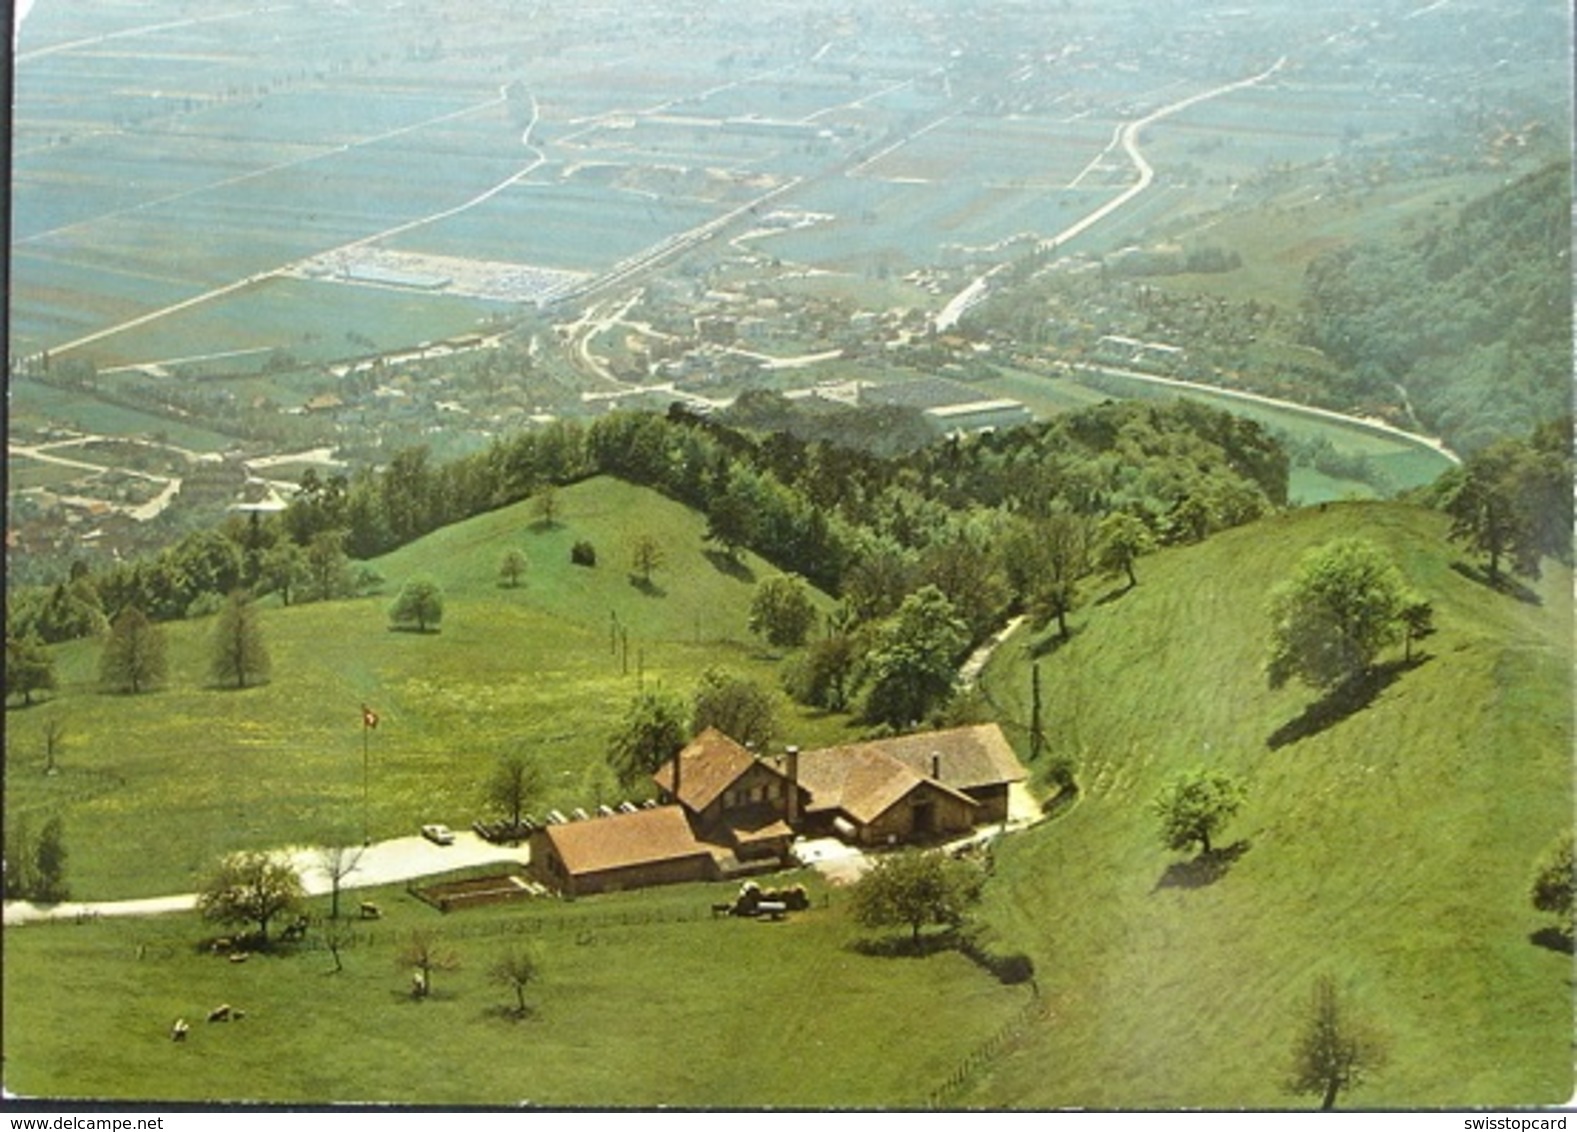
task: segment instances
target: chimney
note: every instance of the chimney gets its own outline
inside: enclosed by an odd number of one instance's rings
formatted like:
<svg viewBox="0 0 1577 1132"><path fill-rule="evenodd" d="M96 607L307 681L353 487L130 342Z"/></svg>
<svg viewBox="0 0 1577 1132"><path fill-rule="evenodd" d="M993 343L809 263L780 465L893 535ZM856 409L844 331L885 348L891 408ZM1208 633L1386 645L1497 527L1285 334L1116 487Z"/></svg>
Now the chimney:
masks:
<svg viewBox="0 0 1577 1132"><path fill-rule="evenodd" d="M673 764L672 797L673 802L680 802L681 768L683 752L682 749L674 755Z"/></svg>
<svg viewBox="0 0 1577 1132"><path fill-rule="evenodd" d="M931 760L931 778L941 781L941 756L939 752L933 752Z"/></svg>
<svg viewBox="0 0 1577 1132"><path fill-rule="evenodd" d="M798 781L799 747L790 744L785 751L785 773L788 780L788 796L785 817L786 823L792 828L796 827L799 819L799 785Z"/></svg>

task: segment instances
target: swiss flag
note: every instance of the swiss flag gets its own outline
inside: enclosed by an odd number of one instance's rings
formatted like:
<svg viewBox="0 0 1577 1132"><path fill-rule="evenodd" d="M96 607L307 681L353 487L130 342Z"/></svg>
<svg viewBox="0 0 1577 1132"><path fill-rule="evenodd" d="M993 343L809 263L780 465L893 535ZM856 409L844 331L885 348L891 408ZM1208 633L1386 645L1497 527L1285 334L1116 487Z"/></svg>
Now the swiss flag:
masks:
<svg viewBox="0 0 1577 1132"><path fill-rule="evenodd" d="M362 712L364 727L371 729L376 728L378 724L378 715L365 705L362 705Z"/></svg>

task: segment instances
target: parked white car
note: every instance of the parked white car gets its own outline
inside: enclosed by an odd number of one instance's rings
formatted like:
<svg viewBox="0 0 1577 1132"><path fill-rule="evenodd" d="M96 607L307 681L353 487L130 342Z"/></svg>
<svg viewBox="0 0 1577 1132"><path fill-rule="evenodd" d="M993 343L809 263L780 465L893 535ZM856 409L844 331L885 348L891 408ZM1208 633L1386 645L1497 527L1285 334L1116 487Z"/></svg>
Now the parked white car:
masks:
<svg viewBox="0 0 1577 1132"><path fill-rule="evenodd" d="M442 824L428 824L421 827L421 833L423 837L436 844L442 846L452 845L456 837L450 828Z"/></svg>

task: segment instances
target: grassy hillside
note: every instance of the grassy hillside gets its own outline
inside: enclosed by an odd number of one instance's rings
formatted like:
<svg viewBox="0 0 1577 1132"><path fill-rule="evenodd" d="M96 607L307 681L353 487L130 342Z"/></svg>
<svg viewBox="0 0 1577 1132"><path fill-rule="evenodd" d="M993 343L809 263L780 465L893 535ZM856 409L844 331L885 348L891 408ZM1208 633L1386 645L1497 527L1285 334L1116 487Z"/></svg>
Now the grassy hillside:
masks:
<svg viewBox="0 0 1577 1132"><path fill-rule="evenodd" d="M33 1095L576 1105L913 1107L939 1096L949 1105L1015 1108L1313 1107L1280 1090L1301 1006L1317 974L1330 973L1388 1037L1390 1064L1343 1104L1402 1108L1563 1103L1571 1095L1572 957L1546 946L1525 894L1534 858L1571 819L1571 572L1556 569L1537 586L1538 605L1490 592L1466 578L1438 514L1391 503L1304 510L1140 560L1140 586L1082 609L1067 645L1021 632L986 670L986 689L1017 741L1028 712L1029 666L1039 655L1052 747L1077 754L1082 795L1048 823L1001 841L981 917L987 947L1032 957L1043 1011L953 951L895 959L860 953L844 897L815 881L816 909L778 926L713 920L704 910L720 886L690 886L441 916L396 889L380 894L389 918L359 931L339 976L321 949L228 965L191 947L208 931L191 915L7 930L5 975L6 1085ZM771 678L774 664L742 639L748 582L705 558L697 519L654 495L604 480L565 491L564 529L536 531L529 509L509 509L446 530L379 563L392 588L414 571L432 571L451 595L442 633L425 637L386 631L383 600L268 611L277 675L268 688L227 694L200 688L201 627L174 632L178 679L171 691L127 701L84 687L93 655L82 649L58 708L73 728L64 773L47 780L21 752L40 709L11 713L8 816L66 807L72 880L81 895L133 895L174 889L222 849L355 834L360 824L360 700L385 713L375 740L373 833L406 832L422 819L467 820L478 781L502 745L520 736L548 762L557 804L582 802L598 782L607 726L636 683L607 649L612 614L647 645L646 679L681 688L717 660ZM1353 533L1379 542L1435 607L1439 631L1364 711L1281 742L1315 697L1302 689L1266 690L1261 672L1265 595L1307 548ZM1216 841L1236 856L1206 884L1159 846L1147 802L1174 771L1203 762L1230 767L1249 780L1249 802ZM516 937L539 948L544 968L527 1022L506 1021L487 966ZM461 960L426 1004L411 1003L397 952L414 927L436 929ZM614 546L633 529L652 529L670 550L655 593L632 587ZM188 1047L171 1047L166 1027L224 1000L249 1010L244 1024L195 1028ZM527 585L501 590L493 575L506 545L532 556ZM581 574L557 551L583 536L598 544L605 565ZM846 724L794 716L789 728L805 742L824 742Z"/></svg>
<svg viewBox="0 0 1577 1132"><path fill-rule="evenodd" d="M1331 973L1390 1038L1390 1067L1351 1097L1352 1105L1409 1107L1564 1103L1572 1094L1572 958L1533 939L1544 923L1525 895L1535 857L1572 819L1571 574L1555 569L1538 585L1539 605L1492 593L1462 576L1439 515L1394 504L1347 504L1299 512L1140 561L1138 588L1083 611L1073 641L1039 658L1051 745L1076 753L1084 792L1057 820L1003 844L987 910L996 937L1033 955L1052 1017L964 1099L982 1105L1281 1107L1307 1104L1280 1091L1299 1015L1317 973ZM1426 658L1383 689L1366 709L1292 742L1271 741L1317 697L1301 687L1269 692L1262 674L1266 594L1308 548L1342 535L1364 535L1386 549L1435 608L1439 631L1422 643ZM1191 887L1176 866L1188 858L1161 849L1147 804L1170 774L1201 763L1226 767L1247 778L1249 801L1217 841L1240 854L1214 882ZM996 655L985 685L1007 720L1027 720L1033 654L1052 642L1021 633Z"/></svg>
<svg viewBox="0 0 1577 1132"><path fill-rule="evenodd" d="M397 889L373 893L387 915L376 923L355 923L339 975L322 948L231 963L200 951L196 942L213 934L191 914L6 930L5 1086L20 1097L510 1106L525 1102L552 1107L916 1107L1026 1005L1026 988L1004 986L955 951L899 958L860 954L844 900L807 877L815 907L779 923L712 917L707 905L734 892L734 885L689 885L568 902L542 901L441 915ZM460 966L434 975L432 998L413 1002L400 949L414 928L434 932ZM518 1023L504 1014L514 995L488 980L489 965L512 946L535 949L541 977L526 990L532 1014ZM241 1022L207 1025L205 1012L223 1001L247 1012ZM188 1042L172 1045L168 1027L183 1015L193 1024Z"/></svg>
<svg viewBox="0 0 1577 1132"><path fill-rule="evenodd" d="M753 584L773 570L747 554L737 566L709 559L700 518L655 494L614 480L595 480L561 491L562 517L554 527L540 528L528 503L450 527L373 563L388 581L384 597L284 608L269 598L262 619L274 671L270 684L240 692L212 689L206 678L211 620L168 625L171 682L166 690L131 698L96 691L97 643L79 642L58 649L62 691L48 704L7 712L6 818L31 820L35 831L50 813L65 817L72 895L88 900L186 891L224 850L360 838L363 820L362 702L378 711L383 721L371 737L370 828L374 838L410 833L425 820L465 827L479 815L479 786L500 755L517 743L543 763L550 792L543 807L589 806L618 798L603 758L608 736L638 687L663 687L688 695L701 671L713 664L752 677L779 694L784 737L811 744L843 736L843 720L805 716L778 692L779 658L764 654L745 629ZM387 605L405 580L420 573L437 579L447 599L440 633L390 632ZM630 582L628 542L639 531L659 539L666 561L645 588ZM60 775L42 776L44 720L63 719L67 731ZM500 586L497 567L508 546L528 554L528 572L518 589ZM590 539L600 554L595 569L570 565L569 546Z"/></svg>

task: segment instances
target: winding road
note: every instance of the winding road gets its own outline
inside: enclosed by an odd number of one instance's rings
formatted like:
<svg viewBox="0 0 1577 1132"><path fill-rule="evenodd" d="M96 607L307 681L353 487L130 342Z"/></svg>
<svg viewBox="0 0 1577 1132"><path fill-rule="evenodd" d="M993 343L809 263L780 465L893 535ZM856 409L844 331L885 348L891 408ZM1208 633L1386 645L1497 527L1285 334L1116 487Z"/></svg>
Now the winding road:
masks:
<svg viewBox="0 0 1577 1132"><path fill-rule="evenodd" d="M1037 250L1053 250L1103 221L1147 190L1154 181L1154 170L1139 148L1139 137L1143 130L1156 122L1203 102L1254 86L1267 80L1286 64L1287 57L1283 56L1259 74L1200 92L1166 105L1122 127L1118 136L1122 146L1138 175L1133 184L1056 235L1037 243ZM952 328L965 313L988 296L991 279L1009 267L1009 263L1002 263L979 276L945 305L934 321L939 332Z"/></svg>

